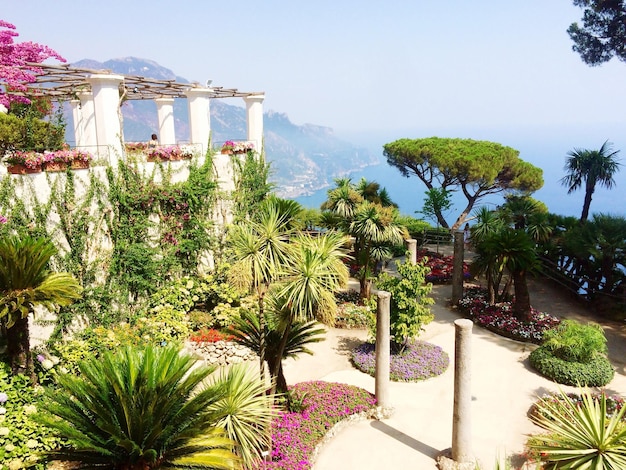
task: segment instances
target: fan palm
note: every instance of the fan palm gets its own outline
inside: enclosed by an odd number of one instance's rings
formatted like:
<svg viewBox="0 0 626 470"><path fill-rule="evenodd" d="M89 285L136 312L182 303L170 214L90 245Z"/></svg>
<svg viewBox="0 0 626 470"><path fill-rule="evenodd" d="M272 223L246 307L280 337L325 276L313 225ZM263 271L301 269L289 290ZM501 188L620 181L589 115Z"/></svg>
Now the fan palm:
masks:
<svg viewBox="0 0 626 470"><path fill-rule="evenodd" d="M70 446L49 452L51 457L80 462L83 468L146 470L158 468L188 468L225 469L240 468L240 460L230 451L236 443L225 437L219 423L230 418L241 416L250 407L256 410L250 415L253 422L259 416L258 407L268 410L267 402L261 405L254 401L235 401L227 406L229 395L250 386L247 380L233 380L233 376L226 376L209 385L205 382L215 368L198 365L192 356L182 354L176 346L161 348L149 346L144 349L128 348L84 361L80 366L81 376L61 375L58 380L58 388L46 390L46 399L42 406L45 413L38 418L68 439ZM255 421L261 443L245 440L246 445L261 446L267 420ZM235 432L231 435L236 438L241 435ZM247 420L245 427L252 426Z"/></svg>
<svg viewBox="0 0 626 470"><path fill-rule="evenodd" d="M0 240L0 322L8 344L7 349L13 373L25 373L35 380L30 349L29 314L33 313L36 306L42 306L52 311L58 306L68 305L80 296L81 289L77 281L68 273L51 273L48 268L49 259L56 253L55 247L47 239L11 236Z"/></svg>
<svg viewBox="0 0 626 470"><path fill-rule="evenodd" d="M272 377L276 384L277 390L282 392L288 388L282 365L282 360L288 358L295 358L301 353L314 354L306 345L319 342L324 340L325 329L321 327L314 321L293 321L287 331L288 335L286 343L281 355L279 355L279 347L283 337L284 325L281 329L281 318L274 311L272 296L268 296L268 307L266 311L265 331L266 345L265 356L270 372L277 371L276 375ZM227 332L238 343L245 346L254 351L258 350L261 336L260 326L258 316L250 312L243 312L240 318L236 318Z"/></svg>
<svg viewBox="0 0 626 470"><path fill-rule="evenodd" d="M609 189L615 185L614 175L619 169L620 165L616 157L620 150L613 151L611 142L605 141L599 150L578 149L568 152L568 157L564 168L567 172L566 176L561 179L562 184L568 188L568 194L584 186L585 192L583 207L580 219L581 222L585 222L588 217L591 202L597 183Z"/></svg>

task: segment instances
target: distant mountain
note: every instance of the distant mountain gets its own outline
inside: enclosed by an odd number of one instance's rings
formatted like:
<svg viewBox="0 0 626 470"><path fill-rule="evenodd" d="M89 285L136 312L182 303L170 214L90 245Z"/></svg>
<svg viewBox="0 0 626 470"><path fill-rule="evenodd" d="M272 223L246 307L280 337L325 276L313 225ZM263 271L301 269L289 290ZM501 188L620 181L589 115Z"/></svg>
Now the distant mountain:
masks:
<svg viewBox="0 0 626 470"><path fill-rule="evenodd" d="M333 128L309 124L299 126L292 123L286 114L267 110L264 114L265 153L272 169L271 179L277 186L277 192L284 197L295 197L311 193L318 189L331 185L334 178L364 167L379 163L379 159L369 151L334 137ZM127 57L101 62L87 59L71 64L77 67L110 70L116 73L188 83L186 79L150 60L132 57ZM227 104L224 100L214 98L211 102L211 125L213 142L218 144L227 140L246 140L246 116L244 107ZM147 141L157 127L156 103L149 100L130 100L122 106L124 137L126 141ZM189 140L189 130L186 99L176 99L174 104L175 130L177 139L182 142Z"/></svg>

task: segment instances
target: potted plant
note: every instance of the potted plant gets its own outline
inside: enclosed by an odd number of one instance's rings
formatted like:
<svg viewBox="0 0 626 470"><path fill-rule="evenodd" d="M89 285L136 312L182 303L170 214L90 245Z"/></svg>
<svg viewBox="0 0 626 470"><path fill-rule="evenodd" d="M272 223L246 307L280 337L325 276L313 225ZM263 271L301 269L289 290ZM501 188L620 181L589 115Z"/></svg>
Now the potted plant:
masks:
<svg viewBox="0 0 626 470"><path fill-rule="evenodd" d="M35 152L14 151L4 158L4 162L7 166L7 171L12 174L24 174L37 173L42 171L42 164L43 158L42 154Z"/></svg>
<svg viewBox="0 0 626 470"><path fill-rule="evenodd" d="M254 150L254 144L251 142L236 142L233 147L233 153L237 154L241 154L249 152Z"/></svg>
<svg viewBox="0 0 626 470"><path fill-rule="evenodd" d="M221 153L226 154L232 154L235 147L235 143L233 141L229 140L223 143L221 150Z"/></svg>

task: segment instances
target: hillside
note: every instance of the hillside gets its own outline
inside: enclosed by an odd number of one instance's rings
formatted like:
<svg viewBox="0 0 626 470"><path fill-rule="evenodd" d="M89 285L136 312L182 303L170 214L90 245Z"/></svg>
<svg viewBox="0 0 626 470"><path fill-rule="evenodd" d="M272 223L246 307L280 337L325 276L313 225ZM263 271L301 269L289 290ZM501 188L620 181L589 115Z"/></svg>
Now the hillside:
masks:
<svg viewBox="0 0 626 470"><path fill-rule="evenodd" d="M271 179L276 184L278 193L284 197L297 197L330 185L333 179L354 170L378 163L380 159L369 151L337 138L331 128L319 125L307 124L299 126L292 123L286 114L265 109L264 116L265 146L266 159L271 162L272 174ZM246 140L246 124L245 109L241 99L213 99L211 103L211 121L213 142L217 144L227 140ZM86 59L76 62L74 66L95 69L107 69L117 73L167 80L172 79L182 83L189 82L172 71L150 60L131 57L126 57L102 62ZM157 127L156 104L151 101L126 101L122 107L124 137L126 141L146 141ZM177 139L182 142L187 141L189 137L187 107L185 99L176 99L174 106L175 128Z"/></svg>

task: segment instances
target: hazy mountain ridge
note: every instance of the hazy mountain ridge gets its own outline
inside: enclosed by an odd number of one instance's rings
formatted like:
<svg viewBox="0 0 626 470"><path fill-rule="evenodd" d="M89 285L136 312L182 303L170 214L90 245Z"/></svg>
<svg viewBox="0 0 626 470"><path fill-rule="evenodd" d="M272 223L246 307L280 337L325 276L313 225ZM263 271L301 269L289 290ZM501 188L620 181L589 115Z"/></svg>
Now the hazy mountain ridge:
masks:
<svg viewBox="0 0 626 470"><path fill-rule="evenodd" d="M265 154L272 167L271 179L277 186L277 191L281 196L292 197L307 194L331 184L334 178L363 167L379 163L379 158L366 149L357 147L336 137L332 128L312 124L296 125L290 121L287 114L267 109L264 113ZM244 106L228 105L224 99L211 100L211 122L213 143L217 145L227 140L246 140L246 116ZM175 80L182 83L188 83L187 79L178 76L172 71L151 60L132 57L125 57L102 62L86 59L72 64L77 67L111 70L116 73L138 75L161 80ZM126 141L147 141L158 126L156 104L150 100L128 100L122 107L124 137ZM175 99L174 110L176 138L181 142L189 140L189 130L186 99Z"/></svg>

